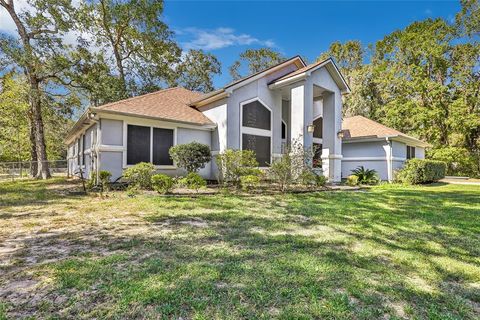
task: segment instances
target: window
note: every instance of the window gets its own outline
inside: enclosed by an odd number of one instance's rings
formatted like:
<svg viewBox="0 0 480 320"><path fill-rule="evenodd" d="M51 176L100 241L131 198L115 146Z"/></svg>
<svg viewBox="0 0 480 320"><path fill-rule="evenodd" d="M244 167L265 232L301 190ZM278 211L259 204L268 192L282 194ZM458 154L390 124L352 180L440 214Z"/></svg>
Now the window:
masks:
<svg viewBox="0 0 480 320"><path fill-rule="evenodd" d="M313 137L316 138L322 138L323 128L323 119L321 116L313 121L314 128Z"/></svg>
<svg viewBox="0 0 480 320"><path fill-rule="evenodd" d="M259 101L257 100L243 105L242 122L242 126L266 130L270 130L271 112Z"/></svg>
<svg viewBox="0 0 480 320"><path fill-rule="evenodd" d="M131 125L127 125L127 165L132 165L136 164L140 162L150 162L150 127L139 126Z"/></svg>
<svg viewBox="0 0 480 320"><path fill-rule="evenodd" d="M409 146L407 146L407 154L406 158L409 159L415 158L415 147Z"/></svg>
<svg viewBox="0 0 480 320"><path fill-rule="evenodd" d="M287 133L287 129L286 124L282 119L281 132L281 138L282 140L286 140Z"/></svg>
<svg viewBox="0 0 480 320"><path fill-rule="evenodd" d="M313 166L314 168L318 168L322 167L322 161L321 157L322 151L322 144L314 143L313 144L313 149L314 153L313 162Z"/></svg>
<svg viewBox="0 0 480 320"><path fill-rule="evenodd" d="M173 165L173 161L170 157L169 153L169 149L173 146L173 141L174 131L171 129L167 129L153 128L153 164L158 165Z"/></svg>
<svg viewBox="0 0 480 320"><path fill-rule="evenodd" d="M174 143L174 129L152 128L143 126L129 125L127 127L127 165L133 165L140 162L151 162L155 165L173 165L173 161L170 157L169 152L170 147L172 147Z"/></svg>
<svg viewBox="0 0 480 320"><path fill-rule="evenodd" d="M241 133L241 146L242 150L251 150L255 152L257 161L258 161L260 167L265 167L270 165L271 159L271 110L258 100L257 100L241 105L242 122ZM282 124L282 140L284 135L283 121ZM286 137L286 125L285 127L285 139Z"/></svg>
<svg viewBox="0 0 480 320"><path fill-rule="evenodd" d="M79 138L77 141L76 152L77 150L77 165L80 165L81 163L81 157L80 159L81 152L80 154L81 150L81 141Z"/></svg>
<svg viewBox="0 0 480 320"><path fill-rule="evenodd" d="M270 137L263 136L259 136L247 134L242 134L242 150L250 150L254 151L256 155L256 159L258 162L260 167L265 167L269 166L271 160L270 157Z"/></svg>
<svg viewBox="0 0 480 320"><path fill-rule="evenodd" d="M85 134L83 135L82 136L82 165L85 165L85 152L86 138Z"/></svg>

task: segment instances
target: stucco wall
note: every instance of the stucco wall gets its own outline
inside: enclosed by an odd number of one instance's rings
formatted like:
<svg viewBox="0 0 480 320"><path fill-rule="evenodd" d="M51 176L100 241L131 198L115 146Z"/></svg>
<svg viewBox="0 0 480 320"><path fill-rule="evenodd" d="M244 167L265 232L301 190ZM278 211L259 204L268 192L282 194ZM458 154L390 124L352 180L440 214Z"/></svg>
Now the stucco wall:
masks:
<svg viewBox="0 0 480 320"><path fill-rule="evenodd" d="M369 142L345 143L343 143L342 149L343 157L344 159L354 157L354 158L363 157L386 157L386 153L384 148L388 143L385 141L373 141Z"/></svg>
<svg viewBox="0 0 480 320"><path fill-rule="evenodd" d="M101 119L101 143L104 145L108 145L123 146L123 122L119 120Z"/></svg>
<svg viewBox="0 0 480 320"><path fill-rule="evenodd" d="M360 166L364 166L365 168L372 169L376 170L381 180L388 180L388 169L386 160L370 161L348 161L342 160L342 178L345 178L353 173L350 171L353 170Z"/></svg>
<svg viewBox="0 0 480 320"><path fill-rule="evenodd" d="M222 153L227 147L227 99L223 99L202 107L201 109L202 113L206 116L213 122L217 125L211 136L211 148L213 152L217 151Z"/></svg>

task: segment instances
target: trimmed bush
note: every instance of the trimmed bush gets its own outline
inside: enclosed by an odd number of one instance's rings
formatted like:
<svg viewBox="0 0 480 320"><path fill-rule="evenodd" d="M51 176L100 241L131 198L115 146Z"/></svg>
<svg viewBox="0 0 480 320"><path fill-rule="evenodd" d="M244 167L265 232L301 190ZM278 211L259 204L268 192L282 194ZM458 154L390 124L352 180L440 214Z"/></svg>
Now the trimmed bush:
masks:
<svg viewBox="0 0 480 320"><path fill-rule="evenodd" d="M177 166L184 169L189 173L193 172L197 172L205 166L211 159L211 152L209 146L207 145L196 142L190 142L192 143L176 145L170 148L169 153L171 157Z"/></svg>
<svg viewBox="0 0 480 320"><path fill-rule="evenodd" d="M108 191L109 189L110 183L110 179L112 175L109 171L103 170L99 172L99 176L102 192L104 191Z"/></svg>
<svg viewBox="0 0 480 320"><path fill-rule="evenodd" d="M229 149L222 153L218 155L216 159L216 163L219 169L220 174L219 178L219 182L223 184L226 183L232 183L239 186L240 177L250 175L257 175L261 174L261 170L258 169L258 161L257 163L255 152L250 150L235 150Z"/></svg>
<svg viewBox="0 0 480 320"><path fill-rule="evenodd" d="M189 189L192 189L197 191L197 193L200 188L205 188L206 186L206 180L205 180L197 173L191 172L184 177L179 180L179 183Z"/></svg>
<svg viewBox="0 0 480 320"><path fill-rule="evenodd" d="M354 174L352 175L357 176L359 185L360 184L367 184L371 185L376 184L380 181L379 180L376 170L372 169L367 169L362 166L361 166L351 171Z"/></svg>
<svg viewBox="0 0 480 320"><path fill-rule="evenodd" d="M240 184L243 190L246 191L252 190L258 186L260 182L260 177L257 175L248 175L240 177Z"/></svg>
<svg viewBox="0 0 480 320"><path fill-rule="evenodd" d="M316 174L316 186L318 187L322 187L326 185L327 181L327 177L324 177L326 176Z"/></svg>
<svg viewBox="0 0 480 320"><path fill-rule="evenodd" d="M435 182L445 177L446 168L446 164L441 161L431 160L413 159L409 159L404 168L398 171L396 179L400 182L410 184L422 184Z"/></svg>
<svg viewBox="0 0 480 320"><path fill-rule="evenodd" d="M346 184L349 186L357 186L359 184L358 177L359 176L354 175L350 175L347 177Z"/></svg>
<svg viewBox="0 0 480 320"><path fill-rule="evenodd" d="M151 189L151 178L155 172L155 168L153 164L144 162L142 162L126 169L123 174L124 178L130 183L128 184L135 186L140 189Z"/></svg>
<svg viewBox="0 0 480 320"><path fill-rule="evenodd" d="M151 177L151 180L152 188L156 191L161 194L165 194L169 193L173 189L174 183L174 182L173 178L164 174L156 174Z"/></svg>
<svg viewBox="0 0 480 320"><path fill-rule="evenodd" d="M272 163L271 167L269 168L268 173L270 175L271 179L278 183L282 192L286 191L293 180L292 173L292 157L288 154L284 154L281 158Z"/></svg>
<svg viewBox="0 0 480 320"><path fill-rule="evenodd" d="M316 186L317 184L317 175L313 172L311 170L305 169L300 173L300 177L299 175L298 180L299 181L301 185L309 187Z"/></svg>

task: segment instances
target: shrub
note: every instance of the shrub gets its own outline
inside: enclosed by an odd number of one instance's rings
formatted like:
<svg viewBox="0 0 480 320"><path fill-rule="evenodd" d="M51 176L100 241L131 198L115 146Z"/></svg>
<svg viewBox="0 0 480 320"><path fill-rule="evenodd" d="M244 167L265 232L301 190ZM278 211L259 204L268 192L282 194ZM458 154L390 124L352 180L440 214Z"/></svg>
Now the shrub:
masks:
<svg viewBox="0 0 480 320"><path fill-rule="evenodd" d="M327 178L325 176L321 175L316 175L316 185L317 187L321 187L325 186L327 182Z"/></svg>
<svg viewBox="0 0 480 320"><path fill-rule="evenodd" d="M190 142L192 143L176 145L170 148L169 153L171 157L177 166L184 169L189 173L193 172L197 172L207 164L211 159L211 152L209 146L207 145L196 142Z"/></svg>
<svg viewBox="0 0 480 320"><path fill-rule="evenodd" d="M141 162L125 170L123 174L124 178L132 185L136 186L140 189L151 189L151 178L155 172L155 168L153 164L144 162Z"/></svg>
<svg viewBox="0 0 480 320"><path fill-rule="evenodd" d="M413 159L409 159L404 168L398 171L396 179L400 182L411 184L421 184L434 182L439 180L445 177L446 168L446 164L441 161L431 160Z"/></svg>
<svg viewBox="0 0 480 320"><path fill-rule="evenodd" d="M373 185L371 184L376 184L380 181L379 180L376 170L372 169L367 169L362 166L361 166L353 170L352 170L353 175L357 176L359 185L360 184L368 184Z"/></svg>
<svg viewBox="0 0 480 320"><path fill-rule="evenodd" d="M274 162L272 164L268 172L272 180L278 183L282 192L286 191L293 180L292 175L292 160L290 154L286 153L281 158Z"/></svg>
<svg viewBox="0 0 480 320"><path fill-rule="evenodd" d="M260 182L260 177L257 175L248 175L240 177L240 184L242 188L244 191L248 191L258 187L258 186Z"/></svg>
<svg viewBox="0 0 480 320"><path fill-rule="evenodd" d="M151 180L152 188L156 191L161 194L165 194L171 192L171 189L172 191L174 185L174 181L171 177L164 174L156 174L151 177Z"/></svg>
<svg viewBox="0 0 480 320"><path fill-rule="evenodd" d="M238 184L240 181L240 177L248 175L257 175L261 172L258 168L258 163L256 159L255 152L250 150L235 150L229 149L222 153L218 155L216 159L216 163L219 169L219 182L223 184L228 183Z"/></svg>
<svg viewBox="0 0 480 320"><path fill-rule="evenodd" d="M442 161L446 163L446 174L450 175L459 176L479 176L480 174L478 164L480 163L475 155L471 153L468 149L460 147L446 147L444 148L434 149L429 151L427 154L428 158L432 160Z"/></svg>
<svg viewBox="0 0 480 320"><path fill-rule="evenodd" d="M312 171L308 169L304 169L300 174L298 180L300 183L301 184L308 187L316 186L317 184L317 175Z"/></svg>
<svg viewBox="0 0 480 320"><path fill-rule="evenodd" d="M206 180L205 180L197 173L191 172L184 177L179 180L179 183L189 189L193 189L197 191L197 193L200 188L202 188L206 187Z"/></svg>
<svg viewBox="0 0 480 320"><path fill-rule="evenodd" d="M354 175L350 175L347 177L346 184L349 186L357 186L359 184L359 180L358 176Z"/></svg>
<svg viewBox="0 0 480 320"><path fill-rule="evenodd" d="M99 178L102 192L110 190L109 189L110 183L110 179L112 175L109 171L103 170L99 172Z"/></svg>

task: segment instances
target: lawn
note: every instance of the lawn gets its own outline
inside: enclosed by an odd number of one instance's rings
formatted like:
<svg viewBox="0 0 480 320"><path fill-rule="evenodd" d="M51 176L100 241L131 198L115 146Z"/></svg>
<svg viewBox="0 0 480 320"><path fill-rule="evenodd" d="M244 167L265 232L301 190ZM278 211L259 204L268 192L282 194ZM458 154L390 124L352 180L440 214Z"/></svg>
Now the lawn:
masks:
<svg viewBox="0 0 480 320"><path fill-rule="evenodd" d="M123 192L112 192L106 197L77 195L78 185L61 179L45 181L0 182L0 318L81 318L256 319L478 319L480 315L480 186L452 185L443 184L418 187L384 185L360 192L328 192L262 196L218 195L193 198L163 197L147 194L131 198Z"/></svg>

